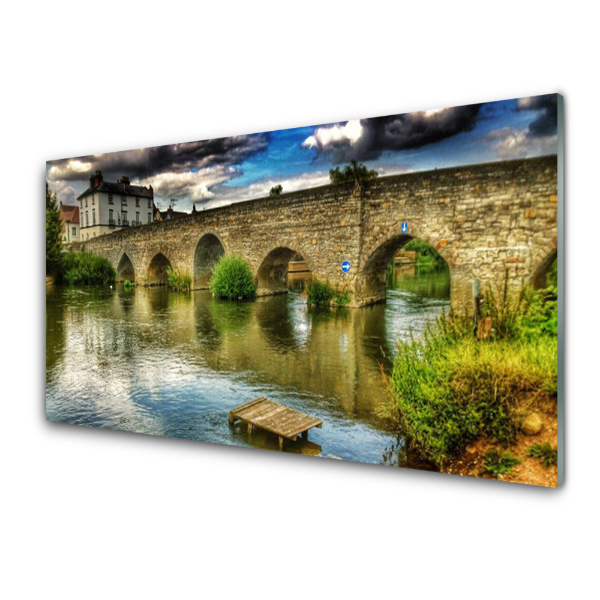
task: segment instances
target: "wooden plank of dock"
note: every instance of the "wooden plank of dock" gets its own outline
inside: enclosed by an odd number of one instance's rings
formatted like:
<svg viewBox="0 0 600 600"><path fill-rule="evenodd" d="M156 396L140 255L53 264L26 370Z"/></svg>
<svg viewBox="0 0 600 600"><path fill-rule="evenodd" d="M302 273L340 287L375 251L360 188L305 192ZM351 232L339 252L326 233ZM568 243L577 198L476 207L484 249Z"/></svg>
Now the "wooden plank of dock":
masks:
<svg viewBox="0 0 600 600"><path fill-rule="evenodd" d="M265 397L259 397L230 411L228 421L232 424L237 421L241 421L247 424L250 435L254 426L279 436L279 448L283 448L284 439L295 441L298 435L302 434L303 438L307 439L309 429L322 426L321 420L296 410L269 400Z"/></svg>

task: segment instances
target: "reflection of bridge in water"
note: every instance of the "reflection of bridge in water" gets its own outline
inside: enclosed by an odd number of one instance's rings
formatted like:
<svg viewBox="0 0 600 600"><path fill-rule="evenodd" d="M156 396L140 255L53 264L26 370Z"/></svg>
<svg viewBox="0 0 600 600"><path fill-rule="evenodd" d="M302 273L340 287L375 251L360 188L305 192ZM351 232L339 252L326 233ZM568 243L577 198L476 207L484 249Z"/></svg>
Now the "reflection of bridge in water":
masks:
<svg viewBox="0 0 600 600"><path fill-rule="evenodd" d="M525 283L538 280L557 254L557 157L549 157L492 163L380 178L365 184L364 188L329 186L202 211L190 216L123 230L85 242L85 249L107 257L116 267L121 280L127 275L142 284L164 284L168 265L191 275L195 289L206 288L214 262L224 253L240 254L247 259L255 276L259 295L279 293L286 290L289 263L300 254L313 276L350 292L351 306L363 306L386 299L386 269L398 250L413 238L419 238L432 245L448 264L451 277L451 303L460 312L471 311L473 282L495 285L506 279L510 291L516 292ZM346 260L352 265L349 273L342 273L341 263Z"/></svg>

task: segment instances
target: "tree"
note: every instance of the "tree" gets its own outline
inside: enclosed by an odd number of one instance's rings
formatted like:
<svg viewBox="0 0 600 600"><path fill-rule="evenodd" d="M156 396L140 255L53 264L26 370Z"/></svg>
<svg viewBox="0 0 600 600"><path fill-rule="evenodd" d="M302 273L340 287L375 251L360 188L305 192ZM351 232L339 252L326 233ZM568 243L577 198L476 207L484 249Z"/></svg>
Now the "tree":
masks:
<svg viewBox="0 0 600 600"><path fill-rule="evenodd" d="M354 159L352 159L350 165L348 165L342 170L339 166L329 171L331 184L353 183L359 185L368 180L378 177L378 173L374 170L370 170L363 164L358 162Z"/></svg>
<svg viewBox="0 0 600 600"><path fill-rule="evenodd" d="M270 191L270 195L271 197L275 197L281 195L283 189L281 184L278 185L273 187L272 187Z"/></svg>
<svg viewBox="0 0 600 600"><path fill-rule="evenodd" d="M63 245L62 247L61 232L62 227L56 193L51 192L46 181L46 274L55 276L60 274L61 270Z"/></svg>

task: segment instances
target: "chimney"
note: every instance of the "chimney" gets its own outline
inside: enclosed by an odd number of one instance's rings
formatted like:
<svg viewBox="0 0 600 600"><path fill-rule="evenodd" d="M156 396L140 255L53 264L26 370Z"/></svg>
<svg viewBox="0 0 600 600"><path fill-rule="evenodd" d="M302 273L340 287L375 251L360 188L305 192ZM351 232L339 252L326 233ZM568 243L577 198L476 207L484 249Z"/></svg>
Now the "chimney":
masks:
<svg viewBox="0 0 600 600"><path fill-rule="evenodd" d="M102 182L103 181L103 177L100 170L96 170L95 181L95 186L99 186Z"/></svg>
<svg viewBox="0 0 600 600"><path fill-rule="evenodd" d="M92 174L92 176L90 176L90 189L93 189L95 186L95 178Z"/></svg>
<svg viewBox="0 0 600 600"><path fill-rule="evenodd" d="M148 189L150 192L153 199L153 189L152 185L149 185L148 188Z"/></svg>
<svg viewBox="0 0 600 600"><path fill-rule="evenodd" d="M130 181L128 177L126 176L122 176L119 182L120 183L126 185L130 185Z"/></svg>

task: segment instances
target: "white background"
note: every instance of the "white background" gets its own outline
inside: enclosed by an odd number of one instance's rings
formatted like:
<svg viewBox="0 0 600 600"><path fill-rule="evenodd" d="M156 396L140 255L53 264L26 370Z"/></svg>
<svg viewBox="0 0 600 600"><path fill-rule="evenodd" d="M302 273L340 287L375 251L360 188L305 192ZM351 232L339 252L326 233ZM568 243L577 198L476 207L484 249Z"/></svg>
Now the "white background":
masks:
<svg viewBox="0 0 600 600"><path fill-rule="evenodd" d="M2 273L1 531L0 593L5 598L361 597L592 597L597 592L599 440L598 276L599 202L597 20L573 2L561 5L560 13L548 2L399 3L253 2L233 3L65 2L4 4L0 38L2 67L1 121ZM567 466L565 486L558 491L405 470L397 470L45 423L44 409L44 225L43 194L45 160L65 157L547 93L565 94L567 145L567 358Z"/></svg>

